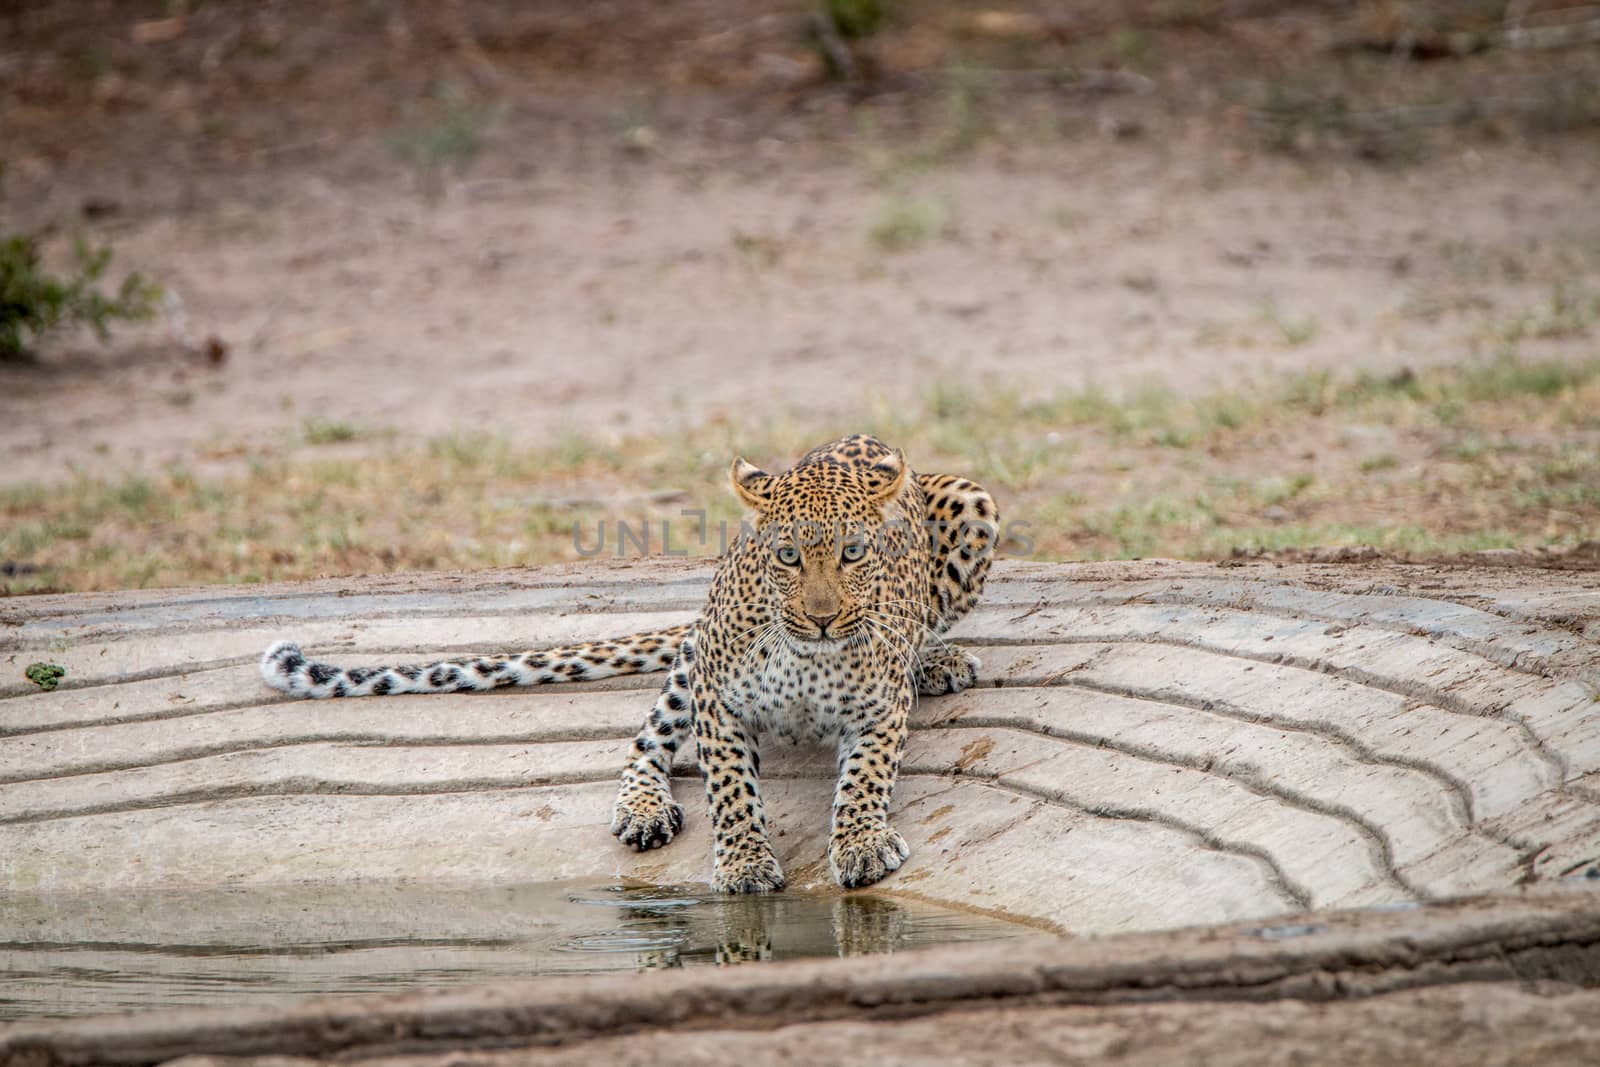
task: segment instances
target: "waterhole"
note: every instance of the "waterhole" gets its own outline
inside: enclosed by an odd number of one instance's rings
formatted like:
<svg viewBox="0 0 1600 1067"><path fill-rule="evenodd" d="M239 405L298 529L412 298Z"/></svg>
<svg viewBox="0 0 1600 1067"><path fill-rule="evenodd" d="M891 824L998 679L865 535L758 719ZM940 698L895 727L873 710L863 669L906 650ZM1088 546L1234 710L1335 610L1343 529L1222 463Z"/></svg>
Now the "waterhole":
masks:
<svg viewBox="0 0 1600 1067"><path fill-rule="evenodd" d="M731 897L712 894L705 887L546 883L482 888L374 887L240 889L61 896L0 895L0 1018L63 1017L160 1008L274 1003L311 997L350 996L549 976L898 952L951 943L1014 937L1037 932L1021 924L882 894L792 891L769 896Z"/></svg>

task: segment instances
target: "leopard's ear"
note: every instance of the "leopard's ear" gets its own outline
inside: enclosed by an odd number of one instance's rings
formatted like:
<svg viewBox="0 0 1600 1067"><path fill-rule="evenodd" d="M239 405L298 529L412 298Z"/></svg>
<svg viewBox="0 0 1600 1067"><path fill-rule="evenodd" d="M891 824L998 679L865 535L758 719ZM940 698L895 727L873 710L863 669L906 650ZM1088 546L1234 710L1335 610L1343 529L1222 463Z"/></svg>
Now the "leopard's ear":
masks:
<svg viewBox="0 0 1600 1067"><path fill-rule="evenodd" d="M770 505L772 476L741 457L736 459L731 468L730 475L734 489L746 506L758 512L763 511Z"/></svg>
<svg viewBox="0 0 1600 1067"><path fill-rule="evenodd" d="M890 455L878 460L868 468L868 483L878 503L886 503L896 498L905 486L909 471L909 467L901 450L897 448Z"/></svg>

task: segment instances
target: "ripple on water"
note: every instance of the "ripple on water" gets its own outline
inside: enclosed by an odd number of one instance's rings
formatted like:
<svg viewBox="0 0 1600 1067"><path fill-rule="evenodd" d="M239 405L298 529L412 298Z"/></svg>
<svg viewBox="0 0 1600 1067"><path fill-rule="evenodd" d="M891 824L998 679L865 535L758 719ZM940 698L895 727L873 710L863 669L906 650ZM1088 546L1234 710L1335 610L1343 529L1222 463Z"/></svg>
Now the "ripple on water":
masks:
<svg viewBox="0 0 1600 1067"><path fill-rule="evenodd" d="M305 998L383 993L537 977L894 952L1035 933L1032 927L886 894L820 890L745 897L721 896L703 886L548 883L470 888L409 886L225 889L70 896L18 895L0 897L0 970L8 975L0 1001L0 1018L59 1017L170 1007L258 1004Z"/></svg>

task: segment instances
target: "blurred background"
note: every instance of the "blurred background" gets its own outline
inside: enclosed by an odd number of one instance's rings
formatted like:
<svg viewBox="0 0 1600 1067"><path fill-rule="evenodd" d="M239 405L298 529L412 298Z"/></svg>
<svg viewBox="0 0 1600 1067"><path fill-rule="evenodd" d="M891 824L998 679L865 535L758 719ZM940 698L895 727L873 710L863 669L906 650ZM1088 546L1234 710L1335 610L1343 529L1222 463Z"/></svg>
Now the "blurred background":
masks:
<svg viewBox="0 0 1600 1067"><path fill-rule="evenodd" d="M736 453L777 468L836 433L866 429L906 449L915 468L978 477L1028 530L1002 548L1042 559L1122 557L1496 558L1600 566L1600 5L1548 2L718 0L563 3L502 0L0 0L0 584L11 594L551 562L594 549L599 521L672 526L675 547L709 554L685 508L735 516L724 473Z"/></svg>

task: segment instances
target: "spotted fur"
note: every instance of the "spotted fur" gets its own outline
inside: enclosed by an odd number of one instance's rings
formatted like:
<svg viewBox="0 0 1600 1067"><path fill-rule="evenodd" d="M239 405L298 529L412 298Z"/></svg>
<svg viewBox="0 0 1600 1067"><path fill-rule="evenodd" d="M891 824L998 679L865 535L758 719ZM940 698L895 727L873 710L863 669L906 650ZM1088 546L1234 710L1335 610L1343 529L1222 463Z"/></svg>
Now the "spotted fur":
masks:
<svg viewBox="0 0 1600 1067"><path fill-rule="evenodd" d="M981 593L993 551L998 514L991 496L973 481L947 475L915 475L900 454L870 436L856 435L811 450L789 471L773 476L739 459L732 469L734 488L753 514L753 534L738 540L718 565L705 608L691 624L604 641L514 655L400 667L341 668L307 659L296 645L282 641L266 651L260 669L269 685L301 697L337 697L472 690L584 680L665 669L668 677L629 753L610 829L622 842L641 851L665 845L684 827L684 812L671 795L671 761L693 731L713 827L715 888L732 893L782 889L784 876L773 853L759 783L762 736L835 741L838 767L829 851L831 873L843 887L871 884L899 867L910 851L888 821L888 810L906 740L907 719L917 694L954 693L975 684L979 662L940 636L972 608Z"/></svg>
<svg viewBox="0 0 1600 1067"><path fill-rule="evenodd" d="M836 740L837 770L829 853L833 878L846 888L874 883L903 864L910 850L888 821L888 810L906 740L908 716L918 691L931 694L959 691L975 683L978 661L939 636L975 604L987 575L998 517L992 497L972 481L945 475L913 475L900 454L860 434L814 449L783 475L771 475L739 460L731 471L735 488L753 514L755 536L742 539L719 564L706 606L630 754L614 813L613 834L640 851L666 844L683 828L683 810L671 797L670 762L693 728L713 826L715 888L732 893L780 890L784 876L772 848L758 780L762 736ZM868 530L860 558L849 559L842 546L845 531ZM816 529L836 536L808 537Z"/></svg>
<svg viewBox="0 0 1600 1067"><path fill-rule="evenodd" d="M475 657L462 660L396 666L343 668L307 659L297 644L284 640L269 647L260 661L261 676L270 686L295 696L317 699L420 693L444 693L600 679L626 674L662 671L671 666L685 637L694 629L691 623L616 639L497 657Z"/></svg>

